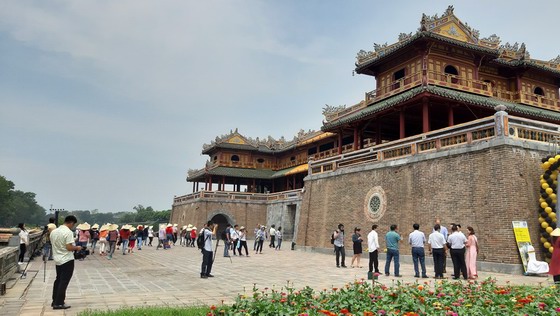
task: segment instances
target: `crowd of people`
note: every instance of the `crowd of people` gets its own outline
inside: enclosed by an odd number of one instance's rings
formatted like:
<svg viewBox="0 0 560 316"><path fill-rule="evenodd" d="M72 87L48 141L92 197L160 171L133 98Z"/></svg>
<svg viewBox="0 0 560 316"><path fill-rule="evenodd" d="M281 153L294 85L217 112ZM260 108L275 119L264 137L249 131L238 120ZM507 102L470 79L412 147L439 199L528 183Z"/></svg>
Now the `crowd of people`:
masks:
<svg viewBox="0 0 560 316"><path fill-rule="evenodd" d="M474 279L478 277L476 261L479 250L478 239L472 226L467 227L467 236L462 232L460 224L452 223L450 227L451 234L447 228L441 225L440 220L437 219L428 238L420 229L420 224L412 224L413 231L408 235L408 243L411 247L414 270L414 277L428 278L425 261L426 255L425 251L427 246L429 255L433 255L434 269L434 278L443 279L446 272L446 260L448 253L453 263L453 279L460 279L461 275L465 279ZM393 262L394 276L401 277L400 270L399 245L403 238L398 232L398 225L391 225L385 236L386 254L386 260L384 270L385 276L390 276L390 267ZM377 231L378 225L373 224L367 238L367 244L369 255L369 272L380 274L378 256L380 249L379 237ZM345 232L343 224L339 224L331 236L331 242L334 246L337 267L346 268L344 242ZM362 245L364 238L359 227L355 227L352 235L353 255L351 266L361 268L360 261L363 252Z"/></svg>

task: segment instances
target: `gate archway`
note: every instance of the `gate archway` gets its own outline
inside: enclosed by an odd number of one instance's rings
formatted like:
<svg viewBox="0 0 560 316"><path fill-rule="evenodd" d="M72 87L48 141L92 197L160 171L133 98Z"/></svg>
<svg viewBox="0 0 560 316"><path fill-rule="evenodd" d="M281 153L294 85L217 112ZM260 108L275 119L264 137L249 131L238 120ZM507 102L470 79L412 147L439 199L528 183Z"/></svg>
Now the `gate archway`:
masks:
<svg viewBox="0 0 560 316"><path fill-rule="evenodd" d="M217 230L218 234L223 231L226 227L228 223L233 225L233 221L227 215L219 213L219 214L214 215L210 220L218 226L216 232Z"/></svg>

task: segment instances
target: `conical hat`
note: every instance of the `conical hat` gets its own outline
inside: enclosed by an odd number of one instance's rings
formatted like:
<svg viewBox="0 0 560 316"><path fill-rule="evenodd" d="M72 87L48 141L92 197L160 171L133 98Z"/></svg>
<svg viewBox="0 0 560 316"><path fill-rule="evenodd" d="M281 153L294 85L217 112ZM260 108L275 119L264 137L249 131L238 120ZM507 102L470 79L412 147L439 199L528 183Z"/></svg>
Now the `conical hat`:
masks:
<svg viewBox="0 0 560 316"><path fill-rule="evenodd" d="M194 226L192 224L188 224L188 228L192 228Z"/></svg>
<svg viewBox="0 0 560 316"><path fill-rule="evenodd" d="M97 223L95 224L90 228L94 229L98 229L99 227L99 226Z"/></svg>
<svg viewBox="0 0 560 316"><path fill-rule="evenodd" d="M556 237L560 237L560 228L557 228L551 232L550 236Z"/></svg>
<svg viewBox="0 0 560 316"><path fill-rule="evenodd" d="M136 231L136 228L131 226L129 229L131 233L132 232Z"/></svg>
<svg viewBox="0 0 560 316"><path fill-rule="evenodd" d="M127 224L125 225L124 225L120 228L122 229L129 230L133 227L131 225Z"/></svg>
<svg viewBox="0 0 560 316"><path fill-rule="evenodd" d="M111 231L115 231L120 227L116 224L111 224L109 225L108 226L108 230Z"/></svg>
<svg viewBox="0 0 560 316"><path fill-rule="evenodd" d="M87 222L85 223L80 224L77 226L77 230L78 229L83 231L88 230L91 228L89 224Z"/></svg>
<svg viewBox="0 0 560 316"><path fill-rule="evenodd" d="M102 225L100 229L100 231L104 231L108 230L108 225Z"/></svg>

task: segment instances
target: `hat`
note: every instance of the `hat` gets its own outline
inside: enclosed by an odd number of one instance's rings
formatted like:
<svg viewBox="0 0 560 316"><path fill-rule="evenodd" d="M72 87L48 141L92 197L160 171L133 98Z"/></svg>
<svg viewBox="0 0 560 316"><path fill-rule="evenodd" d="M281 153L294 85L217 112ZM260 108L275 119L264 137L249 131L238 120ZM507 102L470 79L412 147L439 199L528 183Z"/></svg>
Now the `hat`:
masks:
<svg viewBox="0 0 560 316"><path fill-rule="evenodd" d="M179 225L177 224L172 225L175 227L176 227Z"/></svg>
<svg viewBox="0 0 560 316"><path fill-rule="evenodd" d="M109 225L108 226L108 230L111 231L115 231L120 227L116 224L111 224Z"/></svg>
<svg viewBox="0 0 560 316"><path fill-rule="evenodd" d="M130 232L133 232L137 229L133 227L132 227L128 228L130 229Z"/></svg>
<svg viewBox="0 0 560 316"><path fill-rule="evenodd" d="M168 227L172 227L173 225L169 223L167 226Z"/></svg>
<svg viewBox="0 0 560 316"><path fill-rule="evenodd" d="M83 223L77 226L77 229L82 230L89 230L91 226L86 222L84 223Z"/></svg>
<svg viewBox="0 0 560 316"><path fill-rule="evenodd" d="M191 228L194 226L192 224L187 224L189 225L186 227Z"/></svg>
<svg viewBox="0 0 560 316"><path fill-rule="evenodd" d="M142 225L138 225L137 228L139 230L143 230L144 227Z"/></svg>
<svg viewBox="0 0 560 316"><path fill-rule="evenodd" d="M195 231L198 229L196 228L198 227L194 226L193 225L192 230L196 230Z"/></svg>
<svg viewBox="0 0 560 316"><path fill-rule="evenodd" d="M153 229L153 225L151 225L147 228L152 229Z"/></svg>
<svg viewBox="0 0 560 316"><path fill-rule="evenodd" d="M557 228L551 232L550 235L551 236L556 237L560 237L560 228Z"/></svg>
<svg viewBox="0 0 560 316"><path fill-rule="evenodd" d="M126 224L122 226L121 229L128 230L129 230L133 227L131 225L127 224Z"/></svg>
<svg viewBox="0 0 560 316"><path fill-rule="evenodd" d="M90 228L94 229L98 229L99 227L99 226L97 223L95 224Z"/></svg>
<svg viewBox="0 0 560 316"><path fill-rule="evenodd" d="M241 230L245 229L245 227L243 226L241 226L240 229Z"/></svg>
<svg viewBox="0 0 560 316"><path fill-rule="evenodd" d="M182 227L182 231L183 230L187 229L187 225L186 225Z"/></svg>
<svg viewBox="0 0 560 316"><path fill-rule="evenodd" d="M100 229L100 231L104 231L108 230L108 225L102 225Z"/></svg>
<svg viewBox="0 0 560 316"><path fill-rule="evenodd" d="M165 224L160 224L159 227L159 229L161 229L165 228Z"/></svg>
<svg viewBox="0 0 560 316"><path fill-rule="evenodd" d="M186 231L189 232L193 230L193 228L191 227L187 227Z"/></svg>

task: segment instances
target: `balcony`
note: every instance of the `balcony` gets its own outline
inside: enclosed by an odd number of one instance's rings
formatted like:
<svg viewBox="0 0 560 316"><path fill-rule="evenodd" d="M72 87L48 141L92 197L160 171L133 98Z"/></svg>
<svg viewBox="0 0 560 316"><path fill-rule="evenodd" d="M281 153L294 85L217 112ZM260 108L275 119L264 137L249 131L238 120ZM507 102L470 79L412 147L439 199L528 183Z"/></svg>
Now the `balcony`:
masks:
<svg viewBox="0 0 560 316"><path fill-rule="evenodd" d="M264 202L284 200L301 199L303 193L303 189L292 190L272 193L252 193L240 192L218 191L200 191L174 198L174 206L185 204L198 199L211 199L225 201L223 200L236 201L243 201Z"/></svg>
<svg viewBox="0 0 560 316"><path fill-rule="evenodd" d="M388 85L366 93L365 98L366 104L370 104L389 97L399 93L410 89L421 84L422 82L422 72L417 72L394 81L389 84Z"/></svg>
<svg viewBox="0 0 560 316"><path fill-rule="evenodd" d="M428 71L428 84L431 84L444 87L480 94L488 96L493 96L491 84L483 81L465 78L460 76L443 73L439 73L434 71Z"/></svg>
<svg viewBox="0 0 560 316"><path fill-rule="evenodd" d="M553 110L557 111L560 110L560 102L558 99L550 98L540 95L524 92L514 92L502 90L496 90L492 93L494 97L500 99L515 103L519 103L526 104L534 106Z"/></svg>

